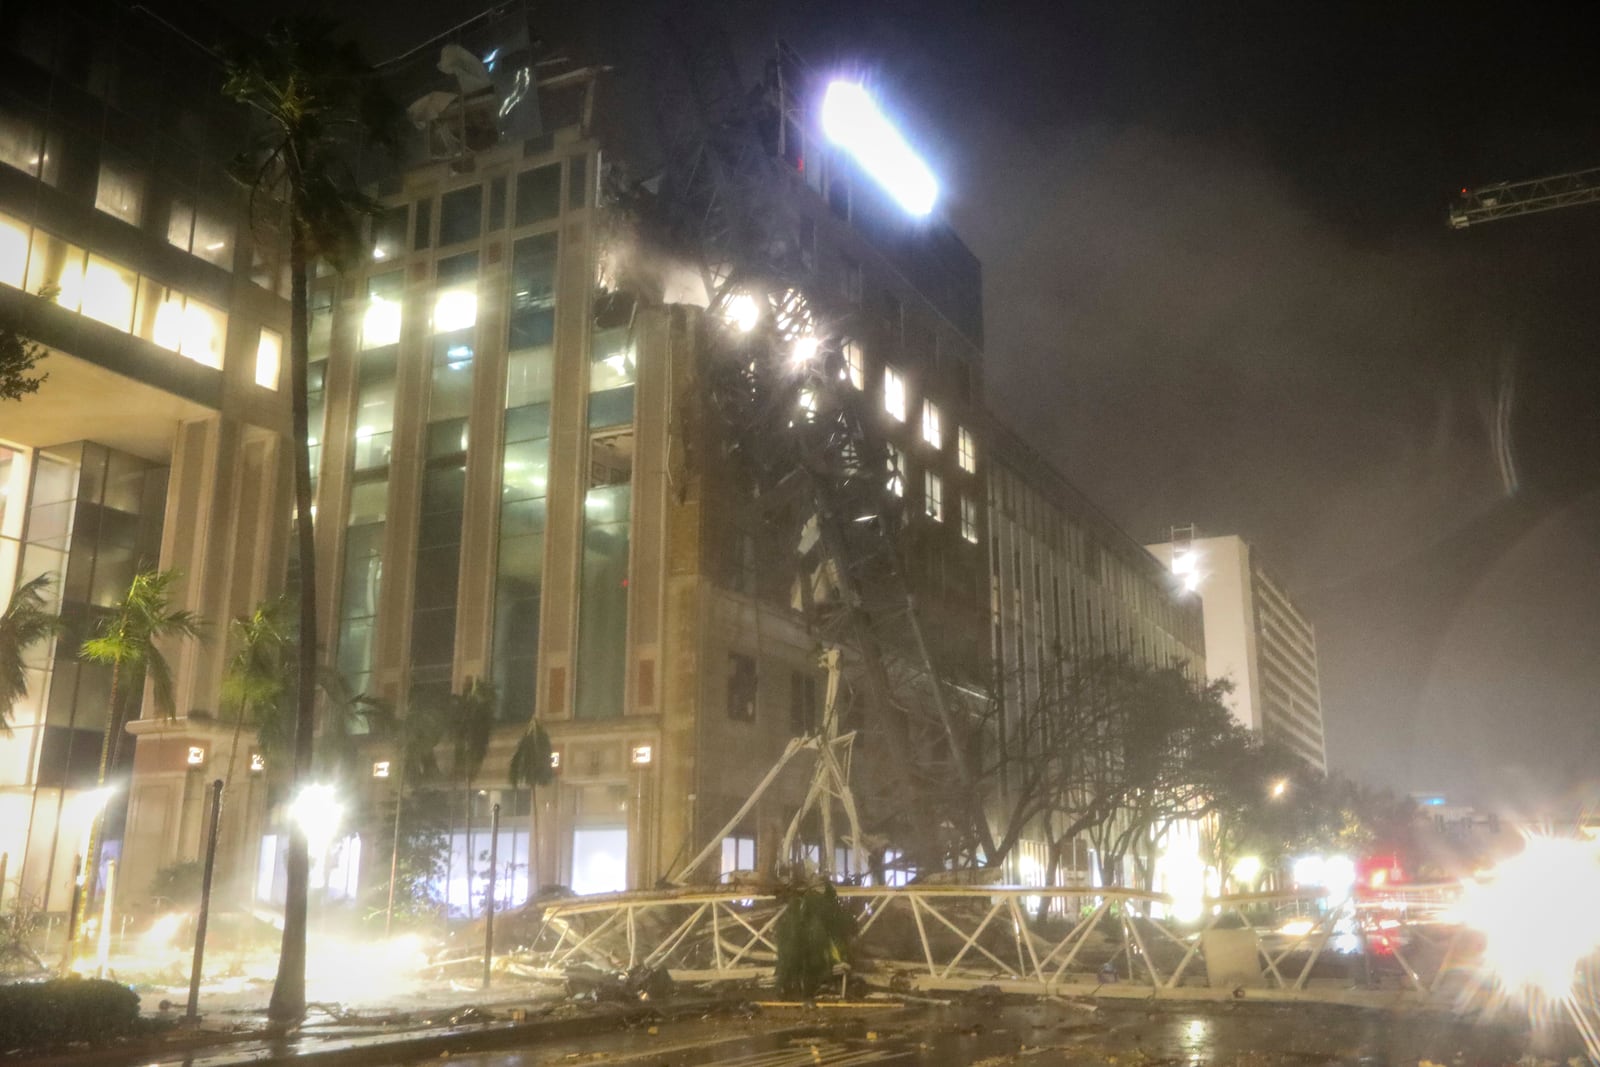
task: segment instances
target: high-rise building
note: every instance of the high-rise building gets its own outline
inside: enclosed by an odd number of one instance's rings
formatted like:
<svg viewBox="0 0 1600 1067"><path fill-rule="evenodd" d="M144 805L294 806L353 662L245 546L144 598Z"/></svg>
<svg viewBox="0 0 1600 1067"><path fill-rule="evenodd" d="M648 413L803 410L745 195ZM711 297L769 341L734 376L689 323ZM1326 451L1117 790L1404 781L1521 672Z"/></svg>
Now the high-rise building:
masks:
<svg viewBox="0 0 1600 1067"><path fill-rule="evenodd" d="M450 852L438 891L455 914L480 907L490 808L501 807L499 893L512 904L546 883L594 893L774 863L809 781L791 767L741 820L731 821L794 737L816 732L829 684L818 653L841 644L848 674L838 705L868 764L892 772L914 761L887 741L873 714L863 625L889 665L879 679L926 696L931 683L980 693L998 673L1036 671L1052 655L1121 651L1148 663L1199 662L1203 645L1193 605L1174 598L1154 562L983 408L980 264L923 199L897 200L825 133L817 110L826 80L782 52L761 83L762 225L798 280L775 289L769 272L709 308L728 264L657 245L632 208L664 193L635 163L623 115L653 102L619 97L603 68L556 62L517 14L475 20L418 50L414 68L390 71L417 128L396 164L371 177L386 210L367 227L361 261L311 279L309 392L321 643L345 689L387 702L401 719L484 680L498 693L486 756L469 779L440 748L441 776L403 783L409 810L436 816ZM198 854L207 782L225 777L223 883L265 908L281 900L291 801L278 761L222 700L230 621L280 593L292 568L291 448L283 367L289 313L273 234L247 222L241 193L221 179L242 120L218 94L215 63L162 21L106 0L104 18L35 7L3 27L8 60L0 106L0 312L50 348L45 389L0 412L0 594L39 573L55 574L68 630L37 658L0 770L8 879L63 909L106 722L107 672L79 661L78 645L141 568L179 569L179 603L212 621L204 641L173 647L177 700L172 716L134 694L124 824L108 828L122 892L141 894L157 870ZM387 831L403 763L394 739L372 730L343 771L341 814L325 807L312 880L326 901L346 900L388 880ZM844 515L802 500L789 527L774 517L795 483L751 456L772 442L729 428L738 402L765 419L766 438L850 427L837 473L860 509ZM556 783L534 790L511 782L511 753L535 718L551 736ZM743 334L788 344L782 390L741 392ZM684 864L709 843L713 857L691 872Z"/></svg>
<svg viewBox="0 0 1600 1067"><path fill-rule="evenodd" d="M120 738L110 780L121 784L136 766L138 786L109 800L106 859L120 858L124 883L144 888L160 863L196 854L204 784L219 773L227 734L216 725L226 622L281 586L285 559L288 408L282 364L289 316L276 242L268 230L245 223L242 193L225 175L239 144L234 109L220 97L214 60L168 27L119 3L68 4L7 4L0 18L0 321L49 349L37 370L49 376L37 394L0 405L0 606L20 583L49 576L48 599L66 625L59 637L29 650L26 697L11 709L11 731L0 735L0 843L7 896L21 887L50 912L66 909L76 860L102 798L95 789L112 698L112 668L83 661L77 652L140 571L158 566L182 572L175 605L213 620L209 641L169 646L175 701L171 717L124 684L122 716L133 719L139 740ZM218 41L217 27L190 21L191 37Z"/></svg>
<svg viewBox="0 0 1600 1067"><path fill-rule="evenodd" d="M1309 620L1298 610L1282 586L1264 567L1256 550L1238 536L1176 538L1148 548L1171 571L1180 586L1198 597L1203 607L1206 668L1210 678L1226 678L1234 686L1229 702L1238 720L1266 741L1283 747L1319 770L1326 771L1326 752L1315 631Z"/></svg>

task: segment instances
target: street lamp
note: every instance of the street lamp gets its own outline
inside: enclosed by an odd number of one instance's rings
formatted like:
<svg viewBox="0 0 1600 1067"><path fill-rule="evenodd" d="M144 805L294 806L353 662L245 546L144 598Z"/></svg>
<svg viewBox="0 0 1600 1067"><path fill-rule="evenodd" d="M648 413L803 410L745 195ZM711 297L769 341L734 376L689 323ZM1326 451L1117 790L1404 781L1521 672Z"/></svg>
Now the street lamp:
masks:
<svg viewBox="0 0 1600 1067"><path fill-rule="evenodd" d="M1279 778L1272 783L1269 790L1269 796L1273 799L1279 799L1285 795L1289 787L1289 778Z"/></svg>

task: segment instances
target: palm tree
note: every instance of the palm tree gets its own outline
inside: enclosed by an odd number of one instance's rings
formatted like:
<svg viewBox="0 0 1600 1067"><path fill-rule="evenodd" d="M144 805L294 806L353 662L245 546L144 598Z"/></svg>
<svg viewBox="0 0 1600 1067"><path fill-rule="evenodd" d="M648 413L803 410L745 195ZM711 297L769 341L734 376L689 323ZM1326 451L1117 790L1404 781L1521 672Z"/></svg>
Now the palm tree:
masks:
<svg viewBox="0 0 1600 1067"><path fill-rule="evenodd" d="M486 758L495 722L498 699L493 685L480 679L474 679L463 693L452 695L449 702L450 714L446 729L452 748L452 775L462 782L465 807L468 882L467 909L471 917L471 882L473 861L472 838L472 786Z"/></svg>
<svg viewBox="0 0 1600 1067"><path fill-rule="evenodd" d="M530 892L536 895L539 889L538 879L539 833L537 787L552 784L556 777L552 762L552 746L548 734L536 719L531 722L512 753L508 770L509 785L514 789L526 784L530 789L531 824L530 829Z"/></svg>
<svg viewBox="0 0 1600 1067"><path fill-rule="evenodd" d="M352 148L363 142L388 143L394 112L356 46L334 40L330 23L313 17L277 22L257 45L229 61L223 93L251 109L260 135L254 150L240 160L235 172L250 186L252 203L262 199L281 206L287 218L291 284L290 362L296 527L299 574L299 664L296 692L292 778L302 781L312 770L317 648L312 494L309 452L307 383L309 342L308 265L318 255L337 265L357 242L362 218L380 211L380 204L360 191L348 161ZM309 860L304 834L291 831L282 951L268 1016L277 1023L299 1021L305 1012L304 972Z"/></svg>
<svg viewBox="0 0 1600 1067"><path fill-rule="evenodd" d="M320 778L343 781L358 777L362 757L361 738L366 736L387 737L395 731L395 720L392 707L381 698L353 691L348 682L334 669L324 666L318 670L318 685L323 697L320 736L314 765Z"/></svg>
<svg viewBox="0 0 1600 1067"><path fill-rule="evenodd" d="M395 783L395 807L392 831L390 876L385 914L385 937L391 932L399 873L399 861L404 805L408 786L425 783L438 778L441 772L436 751L444 739L448 721L448 704L430 697L424 689L414 689L405 715L397 723L399 758L399 767Z"/></svg>
<svg viewBox="0 0 1600 1067"><path fill-rule="evenodd" d="M108 715L97 776L97 786L104 787L110 769L116 765L128 702L137 703L147 681L150 685L159 711L171 718L176 712L171 667L159 645L165 640L199 639L206 622L196 613L174 606L173 586L182 576L175 570L137 572L126 595L103 620L99 634L82 642L79 656L88 661L112 667ZM86 906L93 893L104 811L93 820L84 859L87 868L86 891L80 896L80 908Z"/></svg>
<svg viewBox="0 0 1600 1067"><path fill-rule="evenodd" d="M242 730L247 721L256 727L262 752L278 744L276 734L282 718L280 713L293 657L293 641L290 598L284 593L257 606L250 614L234 619L229 632L237 648L225 668L222 692L224 702L233 709L234 727L225 776L225 791L231 787Z"/></svg>
<svg viewBox="0 0 1600 1067"><path fill-rule="evenodd" d="M16 703L27 695L27 683L25 657L30 647L61 629L61 621L50 612L45 594L51 580L50 575L42 574L16 588L0 620L0 734L10 734L11 716Z"/></svg>

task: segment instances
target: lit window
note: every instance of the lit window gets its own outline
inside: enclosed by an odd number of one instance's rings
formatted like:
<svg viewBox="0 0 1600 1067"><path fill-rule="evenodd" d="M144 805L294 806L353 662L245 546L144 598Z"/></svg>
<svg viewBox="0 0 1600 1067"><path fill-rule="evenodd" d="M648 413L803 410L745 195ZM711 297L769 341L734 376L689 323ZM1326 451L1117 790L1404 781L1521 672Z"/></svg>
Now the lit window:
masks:
<svg viewBox="0 0 1600 1067"><path fill-rule="evenodd" d="M175 199L170 206L168 233L168 240L170 244L186 252L190 250L195 218L195 213L192 205Z"/></svg>
<svg viewBox="0 0 1600 1067"><path fill-rule="evenodd" d="M886 366L884 372L884 407L887 413L897 420L903 422L906 418L907 403L905 379L899 371L892 367Z"/></svg>
<svg viewBox="0 0 1600 1067"><path fill-rule="evenodd" d="M218 266L231 269L233 265L233 230L226 222L204 212L197 212L195 216L191 250L194 255Z"/></svg>
<svg viewBox="0 0 1600 1067"><path fill-rule="evenodd" d="M401 303L397 300L390 300L380 296L373 296L363 317L362 332L362 349L370 349L398 343L400 337L402 314Z"/></svg>
<svg viewBox="0 0 1600 1067"><path fill-rule="evenodd" d="M890 451L888 462L888 489L894 496L903 498L905 494L906 457L897 447Z"/></svg>
<svg viewBox="0 0 1600 1067"><path fill-rule="evenodd" d="M41 160L41 140L39 128L31 122L19 116L0 113L0 162L32 175L37 175Z"/></svg>
<svg viewBox="0 0 1600 1067"><path fill-rule="evenodd" d="M942 522L944 517L942 494L942 479L932 471L925 472L924 499L926 514L936 521Z"/></svg>
<svg viewBox="0 0 1600 1067"><path fill-rule="evenodd" d="M29 228L18 220L0 214L0 283L17 288L22 288L25 280L29 239Z"/></svg>
<svg viewBox="0 0 1600 1067"><path fill-rule="evenodd" d="M131 328L133 317L137 274L100 257L90 255L83 276L81 310L84 315L125 332Z"/></svg>
<svg viewBox="0 0 1600 1067"><path fill-rule="evenodd" d="M858 390L864 388L864 353L860 344L853 340L847 340L843 343L842 350L844 365L841 371L841 376L852 387Z"/></svg>
<svg viewBox="0 0 1600 1067"><path fill-rule="evenodd" d="M475 292L468 290L453 290L440 293L437 298L434 311L433 324L434 331L439 333L467 329L475 325L477 308L477 297Z"/></svg>
<svg viewBox="0 0 1600 1067"><path fill-rule="evenodd" d="M930 400L925 400L923 405L921 429L923 440L937 449L942 448L943 439L942 435L941 414L936 404Z"/></svg>
<svg viewBox="0 0 1600 1067"><path fill-rule="evenodd" d="M961 470L971 473L976 471L976 448L973 436L969 429L963 427L958 430L958 463Z"/></svg>
<svg viewBox="0 0 1600 1067"><path fill-rule="evenodd" d="M260 332L256 357L254 381L258 386L273 390L278 390L282 351L282 336L275 331L263 327Z"/></svg>
<svg viewBox="0 0 1600 1067"><path fill-rule="evenodd" d="M26 285L27 291L36 293L48 285L60 287L55 301L67 310L77 311L82 304L85 250L41 231L36 231L33 240Z"/></svg>
<svg viewBox="0 0 1600 1067"><path fill-rule="evenodd" d="M222 368L226 328L225 315L219 310L189 297L184 303L181 342L178 350L181 355L214 368Z"/></svg>
<svg viewBox="0 0 1600 1067"><path fill-rule="evenodd" d="M798 405L806 421L813 421L817 409L817 402L815 393L810 390L801 390L798 397Z"/></svg>
<svg viewBox="0 0 1600 1067"><path fill-rule="evenodd" d="M962 498L961 503L961 535L968 542L975 544L979 542L977 503L973 498Z"/></svg>
<svg viewBox="0 0 1600 1067"><path fill-rule="evenodd" d="M102 162L100 167L95 205L98 210L114 216L132 225L138 225L140 221L143 189L143 178L136 171L108 162Z"/></svg>

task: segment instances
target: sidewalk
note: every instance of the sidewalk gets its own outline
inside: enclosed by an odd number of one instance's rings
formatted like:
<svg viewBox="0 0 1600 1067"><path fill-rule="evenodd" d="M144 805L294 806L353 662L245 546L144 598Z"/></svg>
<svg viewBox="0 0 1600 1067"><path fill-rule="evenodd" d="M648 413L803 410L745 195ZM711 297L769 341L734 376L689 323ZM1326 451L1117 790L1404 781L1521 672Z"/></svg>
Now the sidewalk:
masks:
<svg viewBox="0 0 1600 1067"><path fill-rule="evenodd" d="M75 1051L28 1058L29 1067L150 1067L174 1062L212 1067L288 1059L323 1065L363 1062L412 1060L542 1042L735 1011L739 1002L725 998L685 995L663 1003L579 1003L567 1000L546 984L543 996L533 996L528 985L517 988L449 992L418 998L428 1002L347 1012L334 1005L311 1006L303 1026L285 1033L275 1032L265 1020L264 1010L235 1010L203 1016L196 1030L178 1026L156 1037L100 1049ZM180 1020L181 1005L177 1011L154 1017Z"/></svg>

